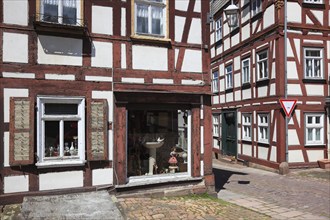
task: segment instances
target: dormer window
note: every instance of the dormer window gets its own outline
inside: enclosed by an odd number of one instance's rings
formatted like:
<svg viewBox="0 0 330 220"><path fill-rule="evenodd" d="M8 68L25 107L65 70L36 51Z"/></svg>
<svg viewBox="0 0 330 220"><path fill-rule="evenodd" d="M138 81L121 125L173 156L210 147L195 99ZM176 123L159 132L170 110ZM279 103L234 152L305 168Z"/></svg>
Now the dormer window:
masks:
<svg viewBox="0 0 330 220"><path fill-rule="evenodd" d="M40 0L39 17L39 21L44 22L54 23L68 25L77 25L81 26L82 25L81 18L81 0Z"/></svg>

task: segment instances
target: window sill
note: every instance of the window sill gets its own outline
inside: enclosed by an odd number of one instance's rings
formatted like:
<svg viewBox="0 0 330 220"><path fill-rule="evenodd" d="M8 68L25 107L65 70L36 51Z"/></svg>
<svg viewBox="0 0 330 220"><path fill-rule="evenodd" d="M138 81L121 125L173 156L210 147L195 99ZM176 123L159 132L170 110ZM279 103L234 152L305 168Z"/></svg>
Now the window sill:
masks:
<svg viewBox="0 0 330 220"><path fill-rule="evenodd" d="M67 36L73 37L77 37L81 38L81 37L85 36L86 30L85 26L70 25L66 25L57 23L53 23L40 21L34 21L34 27L37 33L41 34L58 36L69 37Z"/></svg>
<svg viewBox="0 0 330 220"><path fill-rule="evenodd" d="M302 80L304 84L305 83L320 84L326 84L326 80L324 79L316 79L306 78Z"/></svg>
<svg viewBox="0 0 330 220"><path fill-rule="evenodd" d="M325 9L325 4L323 3L309 3L303 2L302 5L304 8L320 9Z"/></svg>
<svg viewBox="0 0 330 220"><path fill-rule="evenodd" d="M131 37L130 37L134 44L135 43L144 43L153 45L157 44L155 45L167 46L171 46L171 39L165 38L156 37L152 36L142 35L131 35Z"/></svg>
<svg viewBox="0 0 330 220"><path fill-rule="evenodd" d="M267 78L263 78L265 79L261 79L256 82L256 87L265 86L269 84L270 80Z"/></svg>
<svg viewBox="0 0 330 220"><path fill-rule="evenodd" d="M233 88L232 87L227 89L226 88L225 93L228 93L233 92Z"/></svg>
<svg viewBox="0 0 330 220"><path fill-rule="evenodd" d="M305 144L305 147L308 148L318 148L316 147L321 148L325 148L326 146L326 144Z"/></svg>
<svg viewBox="0 0 330 220"><path fill-rule="evenodd" d="M51 160L53 161L40 162L36 163L36 166L39 168L45 168L62 167L81 166L84 166L86 162L85 160L65 160L57 161Z"/></svg>
<svg viewBox="0 0 330 220"><path fill-rule="evenodd" d="M251 144L252 142L252 140L250 139L243 139L241 140L243 144L244 143Z"/></svg>
<svg viewBox="0 0 330 220"><path fill-rule="evenodd" d="M247 89L251 88L251 84L249 83L243 83L243 86L242 84L241 89Z"/></svg>
<svg viewBox="0 0 330 220"><path fill-rule="evenodd" d="M269 147L270 145L270 143L266 141L258 141L258 146L265 147Z"/></svg>

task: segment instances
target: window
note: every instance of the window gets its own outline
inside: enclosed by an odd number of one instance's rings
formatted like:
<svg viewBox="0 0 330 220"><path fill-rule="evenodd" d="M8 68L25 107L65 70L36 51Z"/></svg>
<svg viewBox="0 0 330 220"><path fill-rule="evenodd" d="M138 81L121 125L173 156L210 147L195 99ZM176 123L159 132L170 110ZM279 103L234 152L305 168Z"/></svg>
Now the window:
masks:
<svg viewBox="0 0 330 220"><path fill-rule="evenodd" d="M267 50L266 50L257 54L257 66L258 80L267 79L268 77L268 54Z"/></svg>
<svg viewBox="0 0 330 220"><path fill-rule="evenodd" d="M37 166L50 166L73 165L83 164L85 159L85 99L80 97L38 97L37 100L38 111L37 116L37 143L38 161Z"/></svg>
<svg viewBox="0 0 330 220"><path fill-rule="evenodd" d="M252 131L251 124L251 114L242 114L242 124L243 130L242 128L243 133L242 135L242 139L245 140L251 141L251 129Z"/></svg>
<svg viewBox="0 0 330 220"><path fill-rule="evenodd" d="M323 0L304 0L304 3L317 4L323 4Z"/></svg>
<svg viewBox="0 0 330 220"><path fill-rule="evenodd" d="M262 143L269 143L269 118L268 114L258 114L258 141Z"/></svg>
<svg viewBox="0 0 330 220"><path fill-rule="evenodd" d="M218 137L219 137L219 114L216 114L212 116L213 118L213 136Z"/></svg>
<svg viewBox="0 0 330 220"><path fill-rule="evenodd" d="M225 78L226 82L226 89L229 89L233 87L233 78L232 65L228 66L226 68Z"/></svg>
<svg viewBox="0 0 330 220"><path fill-rule="evenodd" d="M46 22L56 23L70 25L78 25L82 23L80 18L81 16L81 4L80 0L40 0L40 20Z"/></svg>
<svg viewBox="0 0 330 220"><path fill-rule="evenodd" d="M159 37L163 37L165 36L166 24L166 4L163 2L166 0L135 0L135 32L136 34L145 35L151 35Z"/></svg>
<svg viewBox="0 0 330 220"><path fill-rule="evenodd" d="M222 39L222 18L220 18L216 21L215 26L216 26L215 30L215 33L216 41L220 41L218 40Z"/></svg>
<svg viewBox="0 0 330 220"><path fill-rule="evenodd" d="M324 114L315 114L309 113L305 115L305 144L308 145L317 145L324 144Z"/></svg>
<svg viewBox="0 0 330 220"><path fill-rule="evenodd" d="M218 71L214 72L212 74L212 92L215 93L219 91L218 80L218 75L219 75Z"/></svg>
<svg viewBox="0 0 330 220"><path fill-rule="evenodd" d="M243 85L245 83L250 83L250 58L246 58L248 59L244 59L242 62L242 81Z"/></svg>
<svg viewBox="0 0 330 220"><path fill-rule="evenodd" d="M251 5L251 10L252 16L254 16L258 14L260 11L261 13L262 6L262 4L261 0L252 0Z"/></svg>
<svg viewBox="0 0 330 220"><path fill-rule="evenodd" d="M323 55L323 51L322 49L312 48L304 48L304 54L305 78L312 79L322 79L323 77L323 58L322 53Z"/></svg>

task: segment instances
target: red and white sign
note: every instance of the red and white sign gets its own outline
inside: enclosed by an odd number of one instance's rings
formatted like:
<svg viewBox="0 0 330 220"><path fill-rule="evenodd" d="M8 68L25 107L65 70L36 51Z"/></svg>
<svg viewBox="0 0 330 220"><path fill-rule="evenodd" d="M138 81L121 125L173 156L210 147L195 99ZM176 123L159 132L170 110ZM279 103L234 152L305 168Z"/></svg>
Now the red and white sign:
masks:
<svg viewBox="0 0 330 220"><path fill-rule="evenodd" d="M295 99L281 99L279 100L282 107L287 117L290 117L292 112L294 109L296 105L297 100Z"/></svg>

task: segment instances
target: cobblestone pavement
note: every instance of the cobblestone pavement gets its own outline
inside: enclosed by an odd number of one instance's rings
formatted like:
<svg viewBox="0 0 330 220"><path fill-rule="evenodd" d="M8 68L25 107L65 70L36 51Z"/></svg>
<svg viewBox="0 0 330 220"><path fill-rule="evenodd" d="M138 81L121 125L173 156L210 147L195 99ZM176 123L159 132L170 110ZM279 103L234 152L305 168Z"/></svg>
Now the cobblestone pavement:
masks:
<svg viewBox="0 0 330 220"><path fill-rule="evenodd" d="M219 190L218 197L226 201L246 207L279 219L330 219L330 172L319 169L313 169L304 173L304 171L292 171L287 175L281 175L271 172L243 166L236 164L229 164L214 160L213 165L216 178L216 188Z"/></svg>
<svg viewBox="0 0 330 220"><path fill-rule="evenodd" d="M224 219L233 220L239 220L248 219L252 220L265 219L270 219L270 217L245 208L208 196L186 196L162 198L118 198L119 209L123 212L126 220L135 219L141 220L146 219L162 219L177 220L175 219L199 220L203 219L208 220Z"/></svg>

